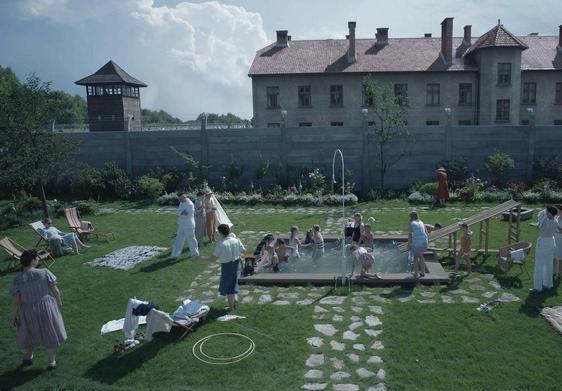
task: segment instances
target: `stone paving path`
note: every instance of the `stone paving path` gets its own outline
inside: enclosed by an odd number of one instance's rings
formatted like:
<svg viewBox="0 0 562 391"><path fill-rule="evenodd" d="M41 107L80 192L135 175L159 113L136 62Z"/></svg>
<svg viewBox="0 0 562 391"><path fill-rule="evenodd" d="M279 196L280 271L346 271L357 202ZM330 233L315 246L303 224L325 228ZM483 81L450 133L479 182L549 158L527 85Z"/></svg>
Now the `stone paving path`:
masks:
<svg viewBox="0 0 562 391"><path fill-rule="evenodd" d="M504 302L521 301L518 297L502 289L492 274L481 274L475 273L462 281L462 288L451 286L429 286L419 285L413 290L397 287L365 287L361 290L351 292L349 296L326 296L330 291L330 287L269 287L250 285L241 286L239 297L241 308L246 304L286 306L288 305L311 306L314 324L303 344L309 344L310 354L303 363L302 378L302 390L356 390L379 391L386 390L386 373L384 362L393 359L385 354L383 326L384 318L392 303L412 302L421 305L444 304L467 304L467 310L473 311L481 303L496 299ZM207 304L226 305L223 298L217 293L221 266L217 264L210 264L194 280L178 299L197 298ZM190 262L188 257L184 262Z"/></svg>

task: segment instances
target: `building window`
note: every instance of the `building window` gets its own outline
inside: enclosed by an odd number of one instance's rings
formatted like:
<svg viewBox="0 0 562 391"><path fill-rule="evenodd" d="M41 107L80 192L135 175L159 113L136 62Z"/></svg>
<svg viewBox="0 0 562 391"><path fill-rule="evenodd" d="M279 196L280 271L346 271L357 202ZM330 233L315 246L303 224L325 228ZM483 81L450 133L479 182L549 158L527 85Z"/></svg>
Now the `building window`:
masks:
<svg viewBox="0 0 562 391"><path fill-rule="evenodd" d="M498 71L497 84L500 85L510 85L511 83L511 63L498 63Z"/></svg>
<svg viewBox="0 0 562 391"><path fill-rule="evenodd" d="M330 105L333 107L343 107L343 86L341 85L331 85L330 88Z"/></svg>
<svg viewBox="0 0 562 391"><path fill-rule="evenodd" d="M438 83L429 83L428 85L427 83L426 105L440 105L440 84Z"/></svg>
<svg viewBox="0 0 562 391"><path fill-rule="evenodd" d="M340 127L344 126L344 123L343 122L339 122L335 121L337 122L331 122L331 125L329 126L336 127Z"/></svg>
<svg viewBox="0 0 562 391"><path fill-rule="evenodd" d="M310 122L299 122L299 127L312 127L312 123Z"/></svg>
<svg viewBox="0 0 562 391"><path fill-rule="evenodd" d="M362 101L363 106L370 107L374 106L374 102L373 97L372 95L367 93L367 86L363 84Z"/></svg>
<svg viewBox="0 0 562 391"><path fill-rule="evenodd" d="M275 108L279 108L279 87L275 86L271 86L273 87L266 87L267 101L267 108L273 109Z"/></svg>
<svg viewBox="0 0 562 391"><path fill-rule="evenodd" d="M521 125L525 125L525 126L529 125L529 121L528 119L525 119L521 120Z"/></svg>
<svg viewBox="0 0 562 391"><path fill-rule="evenodd" d="M472 105L472 84L470 83L460 83L459 86L459 105L468 105L468 106Z"/></svg>
<svg viewBox="0 0 562 391"><path fill-rule="evenodd" d="M498 99L496 102L496 121L499 122L509 122L510 116L510 100L508 99Z"/></svg>
<svg viewBox="0 0 562 391"><path fill-rule="evenodd" d="M309 86L299 86L298 89L298 106L302 108L311 107L311 87Z"/></svg>
<svg viewBox="0 0 562 391"><path fill-rule="evenodd" d="M121 85L118 85L114 86L114 93L118 95L121 95Z"/></svg>
<svg viewBox="0 0 562 391"><path fill-rule="evenodd" d="M555 92L555 104L560 105L562 105L562 82L558 82L556 83Z"/></svg>
<svg viewBox="0 0 562 391"><path fill-rule="evenodd" d="M535 105L536 103L536 83L534 82L525 82L527 83L523 83L523 89L522 93L521 102L523 104L531 105Z"/></svg>
<svg viewBox="0 0 562 391"><path fill-rule="evenodd" d="M267 126L269 128L280 128L280 123L268 123Z"/></svg>
<svg viewBox="0 0 562 391"><path fill-rule="evenodd" d="M375 122L376 121L368 121L367 126L370 127L374 127L376 125Z"/></svg>
<svg viewBox="0 0 562 391"><path fill-rule="evenodd" d="M439 125L439 121L435 120L427 120L426 122L426 126L437 126Z"/></svg>
<svg viewBox="0 0 562 391"><path fill-rule="evenodd" d="M472 121L470 120L459 120L458 123L459 126L467 126L472 125Z"/></svg>
<svg viewBox="0 0 562 391"><path fill-rule="evenodd" d="M403 105L407 103L408 95L408 84L402 83L398 83L400 84L394 84L394 93L396 100L398 104Z"/></svg>
<svg viewBox="0 0 562 391"><path fill-rule="evenodd" d="M562 126L562 120L558 119L560 120L554 120L554 125L561 126Z"/></svg>

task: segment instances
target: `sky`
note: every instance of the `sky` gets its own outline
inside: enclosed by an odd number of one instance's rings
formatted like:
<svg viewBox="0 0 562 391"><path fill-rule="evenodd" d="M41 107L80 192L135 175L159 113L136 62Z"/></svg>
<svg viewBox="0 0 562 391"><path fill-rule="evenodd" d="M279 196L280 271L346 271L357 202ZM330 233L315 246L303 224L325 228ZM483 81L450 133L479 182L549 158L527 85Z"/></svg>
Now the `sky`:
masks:
<svg viewBox="0 0 562 391"><path fill-rule="evenodd" d="M141 91L141 107L156 110L162 109L184 120L192 119L202 112L224 113L231 112L249 120L252 116L251 80L247 75L256 51L274 41L276 30L288 30L293 40L312 39L345 38L348 21L357 21L357 38L373 38L377 27L389 27L389 37L418 37L427 32L440 37L440 23L446 17L454 17L454 36L462 36L463 25L471 24L473 37L481 35L497 24L498 19L514 34L523 36L535 31L543 35L558 35L558 27L562 22L562 0L552 0L387 0L240 0L218 1L144 0L0 0L0 66L9 66L22 79L33 71L43 80L52 82L52 88L85 96L85 87L75 86L74 81L93 73L111 59L136 78L149 85Z"/></svg>

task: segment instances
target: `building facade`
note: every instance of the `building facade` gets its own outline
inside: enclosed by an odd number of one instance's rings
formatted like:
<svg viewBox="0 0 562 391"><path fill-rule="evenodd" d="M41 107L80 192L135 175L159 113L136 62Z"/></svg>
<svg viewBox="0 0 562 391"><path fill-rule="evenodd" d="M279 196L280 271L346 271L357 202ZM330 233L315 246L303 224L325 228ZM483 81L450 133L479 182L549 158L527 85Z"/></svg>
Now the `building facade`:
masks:
<svg viewBox="0 0 562 391"><path fill-rule="evenodd" d="M248 74L252 78L254 127L363 126L377 119L363 92L364 77L371 75L377 84L390 86L397 97L407 97L408 107L406 121L408 125L442 125L447 122L456 125L527 124L531 121L543 125L562 125L562 26L559 27L559 36L540 36L534 33L523 37L515 36L499 23L484 35L473 40L470 26L465 26L463 38L453 37L453 18L446 18L441 24L441 38L435 38L428 34L419 38L388 38L388 28L377 28L376 39L355 39L355 22L348 22L349 34L345 40L292 40L287 31L277 31L277 41L258 51Z"/></svg>
<svg viewBox="0 0 562 391"><path fill-rule="evenodd" d="M110 61L95 73L75 82L75 84L86 86L87 92L88 122L90 131L142 131L140 95L140 88L148 86L146 84L132 77L114 62Z"/></svg>

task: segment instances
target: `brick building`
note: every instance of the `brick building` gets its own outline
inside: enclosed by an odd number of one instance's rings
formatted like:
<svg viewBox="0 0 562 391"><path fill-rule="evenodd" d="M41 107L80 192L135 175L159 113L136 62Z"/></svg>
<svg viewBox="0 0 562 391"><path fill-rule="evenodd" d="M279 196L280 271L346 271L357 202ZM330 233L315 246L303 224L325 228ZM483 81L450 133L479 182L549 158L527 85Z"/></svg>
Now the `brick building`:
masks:
<svg viewBox="0 0 562 391"><path fill-rule="evenodd" d="M454 125L527 124L531 115L535 117L535 124L562 125L562 25L557 36L543 36L533 33L526 36L515 36L499 23L481 37L473 39L470 26L464 26L464 37L453 37L453 18L445 18L441 24L441 38L436 38L428 34L418 38L389 38L389 28L377 28L376 39L356 39L355 34L356 22L348 22L349 35L343 40L292 40L287 31L277 31L277 41L258 51L248 73L252 79L254 127L279 127L284 120L287 127L324 126L362 126L364 122L375 120L373 112L365 113L370 104L362 94L364 76L371 74L376 83L390 85L397 96L408 97L409 108L406 120L409 125L441 125L450 120Z"/></svg>

